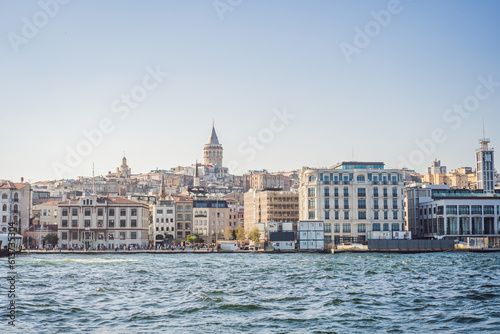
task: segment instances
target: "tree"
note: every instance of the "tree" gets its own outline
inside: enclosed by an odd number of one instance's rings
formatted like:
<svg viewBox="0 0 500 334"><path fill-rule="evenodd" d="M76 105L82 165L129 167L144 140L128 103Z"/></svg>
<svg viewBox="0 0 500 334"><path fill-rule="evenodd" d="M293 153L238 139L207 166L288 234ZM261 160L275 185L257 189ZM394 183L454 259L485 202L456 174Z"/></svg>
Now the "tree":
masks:
<svg viewBox="0 0 500 334"><path fill-rule="evenodd" d="M260 242L260 238L261 234L258 228L256 227L255 227L250 231L249 235L249 239L255 242L256 243Z"/></svg>
<svg viewBox="0 0 500 334"><path fill-rule="evenodd" d="M190 235L188 235L187 238L186 237L188 243L193 244L194 242L194 237Z"/></svg>
<svg viewBox="0 0 500 334"><path fill-rule="evenodd" d="M237 240L241 240L245 239L245 232L243 228L239 226L235 228L235 239Z"/></svg>
<svg viewBox="0 0 500 334"><path fill-rule="evenodd" d="M234 239L233 238L233 230L229 229L226 229L224 233L224 236L226 240Z"/></svg>
<svg viewBox="0 0 500 334"><path fill-rule="evenodd" d="M57 235L55 234L49 234L45 236L44 239L45 244L49 244L54 246L58 244L59 239Z"/></svg>

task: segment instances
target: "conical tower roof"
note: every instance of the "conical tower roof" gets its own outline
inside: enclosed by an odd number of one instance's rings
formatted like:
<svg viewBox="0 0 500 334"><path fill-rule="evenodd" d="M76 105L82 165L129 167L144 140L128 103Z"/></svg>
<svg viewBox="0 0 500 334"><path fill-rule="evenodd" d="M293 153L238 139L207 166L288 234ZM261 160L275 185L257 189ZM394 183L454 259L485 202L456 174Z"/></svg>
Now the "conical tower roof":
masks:
<svg viewBox="0 0 500 334"><path fill-rule="evenodd" d="M220 145L217 135L215 130L214 123L213 124L208 144L213 144Z"/></svg>

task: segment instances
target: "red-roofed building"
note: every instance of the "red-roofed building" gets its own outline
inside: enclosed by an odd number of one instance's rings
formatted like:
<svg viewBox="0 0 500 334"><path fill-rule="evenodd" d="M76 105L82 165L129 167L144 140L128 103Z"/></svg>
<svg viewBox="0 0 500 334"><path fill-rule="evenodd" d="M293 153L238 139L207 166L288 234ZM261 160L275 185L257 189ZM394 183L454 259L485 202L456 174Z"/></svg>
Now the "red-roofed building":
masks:
<svg viewBox="0 0 500 334"><path fill-rule="evenodd" d="M24 235L29 228L29 222L31 214L31 186L27 183L15 183L8 181L0 181L0 231L6 233L9 229L9 227L14 227L16 231Z"/></svg>

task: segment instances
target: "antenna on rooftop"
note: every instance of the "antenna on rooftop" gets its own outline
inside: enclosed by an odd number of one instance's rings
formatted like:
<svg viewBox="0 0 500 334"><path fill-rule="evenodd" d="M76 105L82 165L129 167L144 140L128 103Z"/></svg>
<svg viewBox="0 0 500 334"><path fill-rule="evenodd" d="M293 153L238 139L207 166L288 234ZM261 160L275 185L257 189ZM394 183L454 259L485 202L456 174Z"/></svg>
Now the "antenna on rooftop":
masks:
<svg viewBox="0 0 500 334"><path fill-rule="evenodd" d="M93 180L93 195L94 195L96 194L95 189L95 180L94 165L94 161L93 164L93 170L92 174Z"/></svg>

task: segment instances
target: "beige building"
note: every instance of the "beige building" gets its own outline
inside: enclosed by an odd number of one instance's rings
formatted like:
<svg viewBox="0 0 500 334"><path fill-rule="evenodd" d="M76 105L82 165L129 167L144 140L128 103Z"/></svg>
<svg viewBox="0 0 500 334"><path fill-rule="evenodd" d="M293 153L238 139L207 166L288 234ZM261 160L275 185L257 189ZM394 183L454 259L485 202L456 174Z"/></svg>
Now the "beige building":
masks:
<svg viewBox="0 0 500 334"><path fill-rule="evenodd" d="M77 200L71 200L59 203L58 210L58 225L59 247L65 249L78 246L94 248L101 247L112 249L116 247L120 248L131 245L146 246L149 241L148 235L149 227L149 210L148 205L120 197L103 197L92 195L82 197Z"/></svg>
<svg viewBox="0 0 500 334"><path fill-rule="evenodd" d="M8 181L0 181L0 232L6 233L12 225L21 234L25 235L25 231L28 231L32 205L31 192L31 188L30 184L21 182L22 183L15 183Z"/></svg>
<svg viewBox="0 0 500 334"><path fill-rule="evenodd" d="M293 222L295 226L299 219L299 197L298 193L295 193L283 191L258 191L252 190L246 193L245 192L244 205L244 228L247 233L253 228L255 223L259 223L276 222L280 223L285 222Z"/></svg>
<svg viewBox="0 0 500 334"><path fill-rule="evenodd" d="M291 183L289 177L284 175L281 173L270 173L265 169L263 170L256 170L250 171L243 175L243 191L247 192L252 189L255 190L263 190L272 188L276 189L280 189L285 191L289 191Z"/></svg>
<svg viewBox="0 0 500 334"><path fill-rule="evenodd" d="M40 248L44 246L44 237L49 234L58 234L58 209L59 201L50 201L37 205L33 206L33 216L32 223L26 233L26 243L29 248L39 247Z"/></svg>
<svg viewBox="0 0 500 334"><path fill-rule="evenodd" d="M175 240L178 242L186 240L187 236L193 234L192 228L193 218L193 200L187 196L176 195L171 197L173 197L175 204Z"/></svg>
<svg viewBox="0 0 500 334"><path fill-rule="evenodd" d="M446 167L440 165L440 160L435 160L427 170L427 174L423 175L422 182L427 183L433 185L448 185L452 188L457 189L475 189L476 185L476 175L473 171L471 167L462 167L452 171L446 174Z"/></svg>
<svg viewBox="0 0 500 334"><path fill-rule="evenodd" d="M207 243L214 243L217 241L224 240L224 232L230 227L229 223L235 221L232 217L230 220L229 216L235 215L230 209L228 201L214 197L208 198L195 198L193 201L193 214L194 218L193 229L193 234L197 234Z"/></svg>

